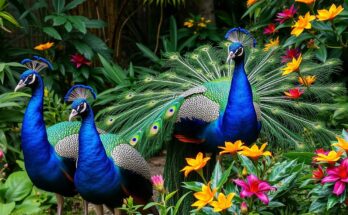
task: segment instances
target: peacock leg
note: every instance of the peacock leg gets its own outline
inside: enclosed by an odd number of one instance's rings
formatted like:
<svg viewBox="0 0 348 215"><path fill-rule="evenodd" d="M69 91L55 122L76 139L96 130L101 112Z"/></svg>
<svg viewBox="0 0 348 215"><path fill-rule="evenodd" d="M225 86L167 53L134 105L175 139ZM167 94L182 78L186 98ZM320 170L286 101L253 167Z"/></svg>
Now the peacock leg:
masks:
<svg viewBox="0 0 348 215"><path fill-rule="evenodd" d="M83 200L84 214L84 215L88 215L88 202L89 201Z"/></svg>
<svg viewBox="0 0 348 215"><path fill-rule="evenodd" d="M95 210L97 215L103 215L103 205L93 205L95 206Z"/></svg>
<svg viewBox="0 0 348 215"><path fill-rule="evenodd" d="M116 208L114 210L114 215L121 215L122 214L120 210Z"/></svg>
<svg viewBox="0 0 348 215"><path fill-rule="evenodd" d="M61 195L56 193L57 205L57 215L62 215L64 201L64 197Z"/></svg>

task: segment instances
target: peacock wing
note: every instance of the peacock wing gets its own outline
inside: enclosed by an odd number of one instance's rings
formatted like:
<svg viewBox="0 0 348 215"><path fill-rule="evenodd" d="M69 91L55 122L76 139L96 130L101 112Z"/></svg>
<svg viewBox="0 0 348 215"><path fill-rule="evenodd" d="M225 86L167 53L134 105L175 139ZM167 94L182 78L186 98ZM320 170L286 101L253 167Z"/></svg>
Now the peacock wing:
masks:
<svg viewBox="0 0 348 215"><path fill-rule="evenodd" d="M143 204L149 201L153 194L152 189L151 176L150 172L150 168L146 160L142 157L138 151L128 144L119 144L113 149L111 153L111 157L116 165L120 168L123 189L126 194L130 195L134 198L141 200Z"/></svg>

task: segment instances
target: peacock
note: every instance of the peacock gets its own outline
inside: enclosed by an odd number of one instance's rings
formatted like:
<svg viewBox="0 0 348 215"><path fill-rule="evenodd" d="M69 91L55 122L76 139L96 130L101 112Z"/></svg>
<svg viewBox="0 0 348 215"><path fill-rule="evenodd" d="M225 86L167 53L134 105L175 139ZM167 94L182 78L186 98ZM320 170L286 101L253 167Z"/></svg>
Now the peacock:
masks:
<svg viewBox="0 0 348 215"><path fill-rule="evenodd" d="M57 214L62 214L64 200L64 196L69 197L76 195L77 192L73 182L73 178L75 171L75 160L62 156L55 150L55 146L66 137L77 133L80 126L78 122L65 122L59 123L51 127L46 130L45 123L43 117L43 106L44 84L39 72L46 68L52 69L52 65L47 59L35 56L34 60L28 59L24 59L21 63L25 65L28 70L21 74L19 82L15 89L15 91L25 87L30 87L32 90L32 96L24 115L21 133L21 140L26 170L33 184L39 188L56 194L58 206L57 210ZM62 153L68 154L68 152L61 150Z"/></svg>
<svg viewBox="0 0 348 215"><path fill-rule="evenodd" d="M117 213L115 208L121 206L124 198L131 196L139 204L144 204L150 201L153 193L149 166L143 157L130 145L122 143L123 138L114 134L109 134L109 138L103 139L99 135L94 122L94 116L93 111L87 100L88 97L96 98L96 94L91 87L82 85L75 85L70 89L65 97L65 101L72 101L72 110L68 120L70 120L78 115L82 117L82 122L78 137L79 143L78 151L77 168L74 178L75 186L82 197L89 202L99 205L97 209L97 214L103 214L103 204ZM157 213L153 207L153 213Z"/></svg>
<svg viewBox="0 0 348 215"><path fill-rule="evenodd" d="M156 76L146 75L137 83L137 88L121 94L115 98L116 104L101 111L100 115L104 116L104 121L109 124L112 132L117 132L122 135L147 158L157 153L166 146L167 152L165 171L166 182L170 189L179 189L183 176L178 171L184 167L184 158L195 156L199 150L215 154L218 150L218 146L223 146L226 141L232 141L241 140L249 146L259 138L263 141L267 140L274 149L299 149L303 150L326 144L334 137L335 133L327 129L320 123L316 121L317 114L331 102L334 95L342 94L344 90L343 85L336 83L328 83L330 75L340 69L341 62L337 59L330 59L323 63L317 61L312 53L308 52L304 55L300 70L302 76L307 75L315 76L317 80L312 86L300 85L296 74L282 75L283 65L280 58L285 50L280 47L274 47L267 51L255 47L257 42L250 33L245 29L238 27L229 30L226 34L226 41L221 42L219 47L204 45L183 56L177 53L166 53L166 66L168 70ZM293 99L285 96L283 92L295 87L304 94L298 99Z"/></svg>

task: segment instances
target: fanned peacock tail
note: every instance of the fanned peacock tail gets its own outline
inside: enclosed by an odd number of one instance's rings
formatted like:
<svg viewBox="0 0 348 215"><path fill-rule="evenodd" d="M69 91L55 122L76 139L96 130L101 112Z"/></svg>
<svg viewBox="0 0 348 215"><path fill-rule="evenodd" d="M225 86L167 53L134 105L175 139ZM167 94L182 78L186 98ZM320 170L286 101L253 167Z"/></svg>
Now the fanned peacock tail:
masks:
<svg viewBox="0 0 348 215"><path fill-rule="evenodd" d="M135 145L145 157L149 157L163 148L163 144L172 137L172 132L183 102L190 97L202 95L219 104L219 113L224 112L226 105L234 68L233 64L226 63L227 49L231 42L224 42L217 48L207 45L201 46L194 51L183 56L176 53L166 53L167 60L166 64L169 70L157 76L145 76L138 83L138 88L133 91L122 94L117 98L117 104L105 109L102 113L108 116L104 119L111 125L111 131L116 131L123 135L131 145ZM249 49L246 57L245 68L248 78L253 90L254 102L259 105L262 125L260 137L268 140L271 145L289 149L293 148L314 147L314 144L323 145L334 136L334 133L326 129L320 122L316 121L317 114L331 102L334 95L341 94L344 90L342 85L328 82L330 75L340 69L341 62L337 59L331 59L323 63L315 61L313 55L309 53L303 56L303 61L301 65L301 75L313 75L317 76L317 81L309 88L299 85L298 89L306 91L299 101L286 98L283 92L293 88L297 83L297 75L293 74L282 76L281 70L284 66L280 61L280 57L284 50L278 47L266 52L259 49Z"/></svg>

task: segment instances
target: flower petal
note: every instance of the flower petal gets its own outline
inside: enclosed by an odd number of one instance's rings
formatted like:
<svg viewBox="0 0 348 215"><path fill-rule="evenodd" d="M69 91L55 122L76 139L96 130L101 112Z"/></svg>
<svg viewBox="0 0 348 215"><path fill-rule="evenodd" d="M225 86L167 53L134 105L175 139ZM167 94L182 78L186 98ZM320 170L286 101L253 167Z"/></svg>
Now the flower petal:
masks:
<svg viewBox="0 0 348 215"><path fill-rule="evenodd" d="M257 192L259 193L256 193L256 195L264 204L268 205L269 201L268 197L265 193L261 192Z"/></svg>
<svg viewBox="0 0 348 215"><path fill-rule="evenodd" d="M334 186L334 188L333 193L337 195L337 196L342 194L344 192L345 188L345 183L341 182L342 181L337 181Z"/></svg>

